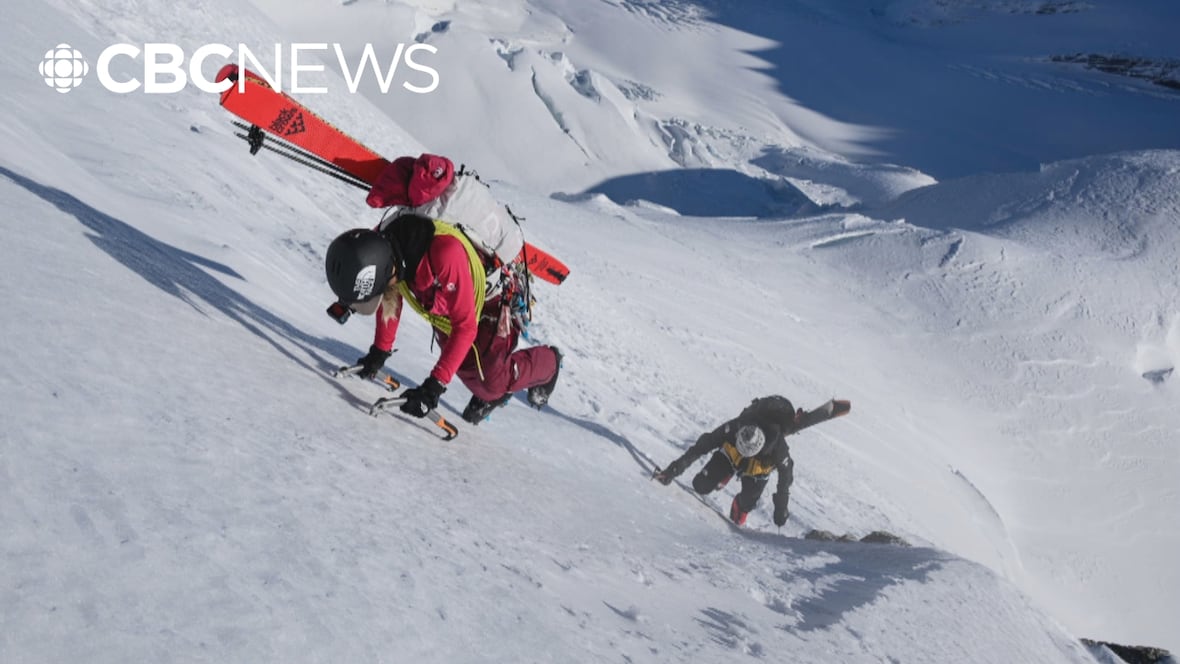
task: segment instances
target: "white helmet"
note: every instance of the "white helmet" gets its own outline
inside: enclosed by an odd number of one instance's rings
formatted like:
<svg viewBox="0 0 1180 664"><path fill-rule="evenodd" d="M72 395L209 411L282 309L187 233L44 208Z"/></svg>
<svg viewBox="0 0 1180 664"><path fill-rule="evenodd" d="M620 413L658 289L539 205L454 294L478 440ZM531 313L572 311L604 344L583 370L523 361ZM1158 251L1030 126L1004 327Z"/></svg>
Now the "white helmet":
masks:
<svg viewBox="0 0 1180 664"><path fill-rule="evenodd" d="M739 454L744 457L752 457L759 453L762 449L765 443L765 436L762 430L758 426L752 425L745 425L738 430L736 438L736 448Z"/></svg>

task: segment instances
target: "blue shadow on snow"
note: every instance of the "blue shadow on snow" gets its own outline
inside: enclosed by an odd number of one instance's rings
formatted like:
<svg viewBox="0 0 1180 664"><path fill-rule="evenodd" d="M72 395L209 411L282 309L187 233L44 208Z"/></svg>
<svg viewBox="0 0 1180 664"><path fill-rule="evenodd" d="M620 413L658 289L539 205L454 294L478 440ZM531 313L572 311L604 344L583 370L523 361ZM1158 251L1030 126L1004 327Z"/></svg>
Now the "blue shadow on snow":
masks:
<svg viewBox="0 0 1180 664"><path fill-rule="evenodd" d="M794 633L814 631L838 625L846 614L874 603L889 587L908 582L924 583L947 562L956 559L953 555L931 548L862 543L809 540L737 526L681 479L673 483L724 522L735 535L773 547L781 547L798 557L813 557L820 553L835 558L832 562L809 568L798 568L778 573L784 581L806 580L814 593L795 600L789 605L770 605L770 609L797 620L792 624L783 624L782 629ZM715 607L701 608L702 617L695 619L719 645L736 648L748 632L740 618ZM616 445L629 453L647 478L660 466L648 455L620 434L599 423L566 415L550 407L547 411ZM622 611L608 605L615 612L627 617ZM690 469L684 476L689 478L694 471ZM653 484L653 488L670 489Z"/></svg>
<svg viewBox="0 0 1180 664"><path fill-rule="evenodd" d="M787 181L773 182L752 177L731 169L685 168L681 169L632 174L608 179L587 189L583 194L603 194L618 204L624 205L639 201L645 201L676 210L680 215L706 217L750 217L791 216L813 212L817 208L805 195Z"/></svg>
<svg viewBox="0 0 1180 664"><path fill-rule="evenodd" d="M356 349L336 340L309 335L233 290L204 270L210 270L241 280L241 276L227 266L180 249L155 239L132 226L94 208L65 191L44 185L0 166L0 174L63 212L73 216L89 231L86 237L107 254L154 286L200 311L196 298L222 313L268 343L289 360L320 373L336 368L340 364L325 357L348 358L357 355ZM313 367L292 353L271 334L297 345L319 361L319 367ZM341 396L367 409L367 403L361 403L341 388Z"/></svg>
<svg viewBox="0 0 1180 664"><path fill-rule="evenodd" d="M747 52L766 63L756 71L775 80L777 90L800 106L837 121L865 129L830 149L868 163L899 164L919 169L942 180L989 172L1035 171L1041 163L1133 149L1180 148L1180 132L1175 131L1176 100L1166 88L1049 61L1050 55L1100 52L1131 43L1167 44L1180 9L1154 7L1155 21L1120 21L1123 10L1117 3L1047 16L998 11L980 11L970 20L939 25L907 21L904 7L859 7L860 3L787 2L779 0L693 0L690 6L708 21L768 40L771 46ZM690 4L683 1L664 3L626 3L628 10L651 13L656 20L675 20L676 7ZM823 129L810 135L807 122L791 128L822 145L826 139ZM1113 26L1097 33L1093 25Z"/></svg>

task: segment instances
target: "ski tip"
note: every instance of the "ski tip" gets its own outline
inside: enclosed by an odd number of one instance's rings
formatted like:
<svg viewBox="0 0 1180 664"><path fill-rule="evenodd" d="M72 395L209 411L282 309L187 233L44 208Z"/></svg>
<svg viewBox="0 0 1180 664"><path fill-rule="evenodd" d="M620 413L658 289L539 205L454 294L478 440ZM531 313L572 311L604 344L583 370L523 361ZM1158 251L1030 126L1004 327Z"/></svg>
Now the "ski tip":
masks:
<svg viewBox="0 0 1180 664"><path fill-rule="evenodd" d="M229 80L235 83L238 79L239 67L235 64L225 64L218 72L215 78L215 82L220 82L224 80Z"/></svg>

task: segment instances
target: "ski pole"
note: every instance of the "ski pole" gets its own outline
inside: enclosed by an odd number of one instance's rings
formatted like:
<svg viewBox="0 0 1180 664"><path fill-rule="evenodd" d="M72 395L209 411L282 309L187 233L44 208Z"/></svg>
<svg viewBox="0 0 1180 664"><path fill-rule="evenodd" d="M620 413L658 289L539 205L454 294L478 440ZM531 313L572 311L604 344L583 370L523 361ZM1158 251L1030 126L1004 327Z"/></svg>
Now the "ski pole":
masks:
<svg viewBox="0 0 1180 664"><path fill-rule="evenodd" d="M255 154L262 148L274 143L281 148L333 171L355 178L357 177L337 164L317 154L273 134L269 136L269 143L266 139L268 134L257 125L249 124L233 119L230 124L247 133L244 139L249 144L251 155Z"/></svg>
<svg viewBox="0 0 1180 664"><path fill-rule="evenodd" d="M264 135L257 126L250 126L248 134L234 133L235 136L244 140L250 145L251 154L255 154L261 149L266 149L306 167L324 174L361 189L369 190L370 186L329 161L324 160L280 139L272 137L270 142L264 141ZM234 122L235 126L247 129L239 123ZM277 141L277 146L270 144Z"/></svg>

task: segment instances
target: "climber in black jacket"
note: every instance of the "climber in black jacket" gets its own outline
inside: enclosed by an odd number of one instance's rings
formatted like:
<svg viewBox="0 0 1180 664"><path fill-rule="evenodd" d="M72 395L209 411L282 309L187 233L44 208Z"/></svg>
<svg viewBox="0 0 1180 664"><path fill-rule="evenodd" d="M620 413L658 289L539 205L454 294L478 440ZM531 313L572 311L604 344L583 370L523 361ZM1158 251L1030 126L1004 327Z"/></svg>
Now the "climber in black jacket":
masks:
<svg viewBox="0 0 1180 664"><path fill-rule="evenodd" d="M789 516L789 490L793 480L793 463L785 437L794 431L794 425L799 414L787 398L775 395L754 400L741 414L712 431L704 434L686 452L663 469L655 472L653 478L666 485L706 453L715 453L693 480L693 488L702 495L723 488L735 474L742 478L742 488L730 506L730 520L739 525L744 524L749 513L753 510L765 488L773 471L777 471L777 489L773 497L774 509L773 518L775 525L782 526Z"/></svg>

